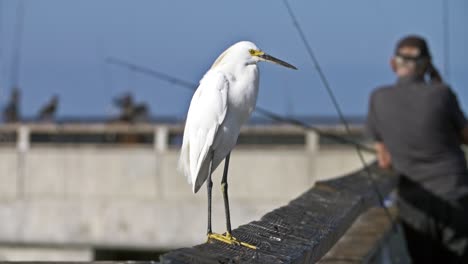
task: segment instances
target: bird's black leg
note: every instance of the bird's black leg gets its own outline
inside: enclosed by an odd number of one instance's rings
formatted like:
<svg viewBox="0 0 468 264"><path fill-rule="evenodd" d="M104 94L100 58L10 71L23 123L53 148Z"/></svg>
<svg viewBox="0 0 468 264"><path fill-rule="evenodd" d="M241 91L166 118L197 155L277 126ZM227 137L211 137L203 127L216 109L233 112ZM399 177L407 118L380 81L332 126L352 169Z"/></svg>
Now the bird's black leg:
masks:
<svg viewBox="0 0 468 264"><path fill-rule="evenodd" d="M225 159L225 165L222 179L221 183L223 196L224 200L225 209L226 223L227 231L225 235L211 233L211 184L212 186L211 177L211 164L210 167L210 174L208 180L209 205L208 234L208 240L213 239L229 244L243 246L252 249L256 249L256 246L238 240L234 237L232 235L230 216L229 202L228 195L228 186L227 179L229 166L230 156L230 152Z"/></svg>
<svg viewBox="0 0 468 264"><path fill-rule="evenodd" d="M227 234L228 236L232 234L230 218L229 200L228 195L228 185L227 180L229 165L230 157L230 153L226 156L225 161L224 170L222 179L221 184L224 201L226 222Z"/></svg>
<svg viewBox="0 0 468 264"><path fill-rule="evenodd" d="M212 186L213 186L211 174L212 174L212 168L213 156L213 152L211 152L210 157L211 155L210 160L208 172L207 184L208 204L208 222L207 233L209 236L212 232L211 217L211 213L212 195Z"/></svg>

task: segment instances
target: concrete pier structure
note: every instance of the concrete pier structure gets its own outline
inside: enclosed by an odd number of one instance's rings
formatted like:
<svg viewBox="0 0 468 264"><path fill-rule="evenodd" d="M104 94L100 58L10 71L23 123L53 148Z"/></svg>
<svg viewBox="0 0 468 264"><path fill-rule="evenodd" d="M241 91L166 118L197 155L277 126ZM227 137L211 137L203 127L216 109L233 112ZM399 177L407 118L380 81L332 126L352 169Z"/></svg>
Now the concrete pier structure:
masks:
<svg viewBox="0 0 468 264"><path fill-rule="evenodd" d="M152 125L148 124L129 125L125 124L20 124L0 127L0 254L0 260L25 260L26 256L36 260L90 260L96 248L164 250L198 244L206 239L206 191L203 187L198 194L193 194L185 178L176 171L179 147L183 125L163 124ZM313 186L315 181L342 175L362 166L353 146L334 144L313 132L287 125L257 125L244 128L231 158L229 180L233 227L254 220L267 212L288 202ZM213 177L214 181L213 227L215 232L224 232L224 212L219 184L222 169L218 169ZM324 131L344 135L342 126L321 126ZM360 135L362 127L352 127L354 134ZM369 161L374 158L370 154L365 156ZM17 254L23 249L28 254Z"/></svg>

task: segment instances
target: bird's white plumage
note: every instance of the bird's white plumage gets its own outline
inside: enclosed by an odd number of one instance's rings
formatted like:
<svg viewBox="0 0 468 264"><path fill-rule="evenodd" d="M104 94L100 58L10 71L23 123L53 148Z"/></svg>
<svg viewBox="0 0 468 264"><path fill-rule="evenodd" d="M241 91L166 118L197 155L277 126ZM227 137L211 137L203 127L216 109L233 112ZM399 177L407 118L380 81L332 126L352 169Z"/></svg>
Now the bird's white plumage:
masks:
<svg viewBox="0 0 468 264"><path fill-rule="evenodd" d="M229 83L221 72L213 71L208 71L201 81L199 86L194 94L190 105L184 132L183 144L181 151L179 165L191 184L193 184L195 192L195 186L201 186L206 179L208 173L209 159L208 154L213 145L214 140L220 126L224 121L227 109L227 96L229 87Z"/></svg>
<svg viewBox="0 0 468 264"><path fill-rule="evenodd" d="M259 81L259 75L257 63L262 59L252 55L250 51L259 49L251 42L243 41L235 44L229 48L218 57L209 71L205 74L192 98L187 117L179 162L179 168L193 186L193 191L197 192L207 178L210 162L212 158L212 171L214 171L221 162L235 146L241 127L249 118L255 107L258 93Z"/></svg>
<svg viewBox="0 0 468 264"><path fill-rule="evenodd" d="M216 59L211 68L204 76L193 96L189 107L179 161L179 169L185 174L192 186L195 194L210 175L234 148L242 126L254 111L258 94L259 82L259 73L257 63L261 61L269 61L289 68L296 69L296 67L267 54L259 49L252 42L242 41L233 45L225 51ZM241 245L253 249L257 249L253 245L240 241L231 236L231 227L229 215L229 202L227 192L227 169L226 165L222 183L226 214L226 222L227 232L223 235L212 233L211 222L211 200L212 186L208 185L208 237L230 244Z"/></svg>

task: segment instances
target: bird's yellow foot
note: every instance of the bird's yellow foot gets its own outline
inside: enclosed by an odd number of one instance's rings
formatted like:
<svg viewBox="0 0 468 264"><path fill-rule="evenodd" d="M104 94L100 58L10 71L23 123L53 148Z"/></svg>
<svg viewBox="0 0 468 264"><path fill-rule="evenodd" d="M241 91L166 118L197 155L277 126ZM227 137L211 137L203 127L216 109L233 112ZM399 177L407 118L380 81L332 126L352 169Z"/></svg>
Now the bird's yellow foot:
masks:
<svg viewBox="0 0 468 264"><path fill-rule="evenodd" d="M253 245L238 240L229 233L227 231L225 234L221 234L211 233L208 234L208 241L210 241L212 239L220 241L231 245L235 245L242 246L252 249L257 249L257 247Z"/></svg>

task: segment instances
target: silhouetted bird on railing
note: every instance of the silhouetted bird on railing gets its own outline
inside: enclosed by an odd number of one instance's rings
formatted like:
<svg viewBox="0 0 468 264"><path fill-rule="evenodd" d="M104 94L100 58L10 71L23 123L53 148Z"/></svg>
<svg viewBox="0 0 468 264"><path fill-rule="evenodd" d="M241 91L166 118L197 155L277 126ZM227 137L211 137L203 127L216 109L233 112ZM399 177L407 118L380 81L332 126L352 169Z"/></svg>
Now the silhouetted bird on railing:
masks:
<svg viewBox="0 0 468 264"><path fill-rule="evenodd" d="M114 101L115 106L120 109L120 113L118 119L120 121L129 122L131 119L131 115L133 104L133 99L131 95L127 93L128 94L125 94L120 97L115 98Z"/></svg>
<svg viewBox="0 0 468 264"><path fill-rule="evenodd" d="M133 121L140 122L149 120L148 119L148 108L146 103L138 103L140 104L136 104L133 109Z"/></svg>
<svg viewBox="0 0 468 264"><path fill-rule="evenodd" d="M120 113L117 121L130 122L134 122L143 121L147 120L148 116L148 108L146 104L142 103L136 104L133 99L133 96L129 92L113 100L116 107L120 109Z"/></svg>
<svg viewBox="0 0 468 264"><path fill-rule="evenodd" d="M20 119L19 105L20 99L20 91L16 86L12 91L10 97L10 98L7 104L3 110L3 116L4 122L9 123L18 122Z"/></svg>
<svg viewBox="0 0 468 264"><path fill-rule="evenodd" d="M59 98L57 95L54 95L47 104L46 104L39 110L39 114L38 119L41 121L53 121L55 118L56 113L58 108Z"/></svg>

